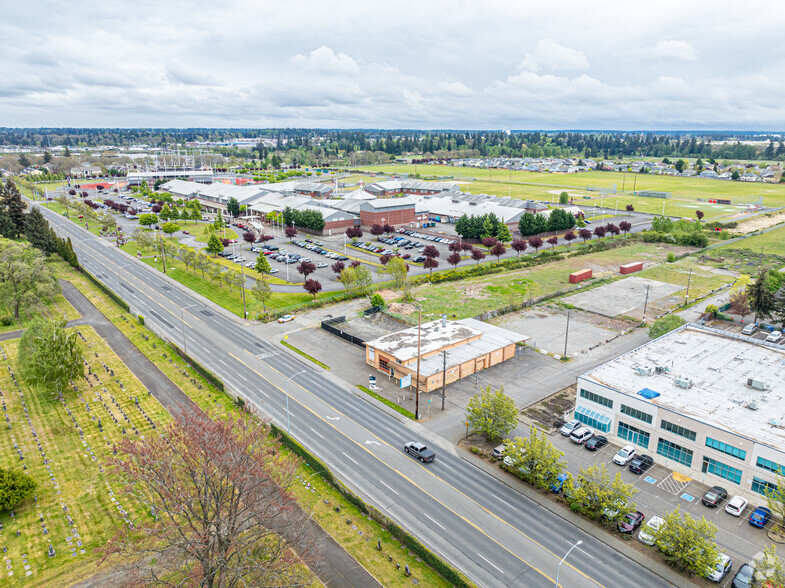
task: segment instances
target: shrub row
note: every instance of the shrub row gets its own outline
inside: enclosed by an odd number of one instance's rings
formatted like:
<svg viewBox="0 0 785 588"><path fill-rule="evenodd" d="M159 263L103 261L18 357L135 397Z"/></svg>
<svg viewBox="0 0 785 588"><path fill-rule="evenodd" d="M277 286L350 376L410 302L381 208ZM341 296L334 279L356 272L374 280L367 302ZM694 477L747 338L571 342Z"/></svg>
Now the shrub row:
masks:
<svg viewBox="0 0 785 588"><path fill-rule="evenodd" d="M325 465L300 444L278 427L271 423L270 425L272 432L284 446L300 457L309 467L317 473L327 482L339 491L344 498L360 510L385 527L394 537L400 541L446 580L456 587L469 588L473 586L463 575L430 551L415 538L372 506L368 505L358 497L341 482L337 480Z"/></svg>
<svg viewBox="0 0 785 588"><path fill-rule="evenodd" d="M80 265L77 269L81 272L100 290L108 296L123 309L127 312L130 312L130 308L127 302L126 302L100 281L93 276L90 272L86 270Z"/></svg>

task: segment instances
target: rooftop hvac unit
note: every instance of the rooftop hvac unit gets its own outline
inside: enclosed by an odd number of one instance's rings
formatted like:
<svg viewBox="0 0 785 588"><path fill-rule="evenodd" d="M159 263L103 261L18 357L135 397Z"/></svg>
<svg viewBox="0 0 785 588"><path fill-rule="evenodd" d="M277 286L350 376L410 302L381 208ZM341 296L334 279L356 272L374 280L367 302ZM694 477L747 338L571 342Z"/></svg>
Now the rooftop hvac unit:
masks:
<svg viewBox="0 0 785 588"><path fill-rule="evenodd" d="M767 391L771 389L771 385L762 381L752 378L748 378L746 385L749 387L759 391Z"/></svg>
<svg viewBox="0 0 785 588"><path fill-rule="evenodd" d="M656 374L662 374L670 372L670 368L667 366L656 366L655 371Z"/></svg>
<svg viewBox="0 0 785 588"><path fill-rule="evenodd" d="M675 379L675 384L679 387L683 389L689 389L693 387L693 381L688 378L679 377Z"/></svg>
<svg viewBox="0 0 785 588"><path fill-rule="evenodd" d="M745 405L746 407L747 408L754 411L758 410L758 404L754 401L750 401Z"/></svg>
<svg viewBox="0 0 785 588"><path fill-rule="evenodd" d="M642 376L649 376L651 375L653 370L650 366L638 366L640 367L635 367L634 369L637 375Z"/></svg>

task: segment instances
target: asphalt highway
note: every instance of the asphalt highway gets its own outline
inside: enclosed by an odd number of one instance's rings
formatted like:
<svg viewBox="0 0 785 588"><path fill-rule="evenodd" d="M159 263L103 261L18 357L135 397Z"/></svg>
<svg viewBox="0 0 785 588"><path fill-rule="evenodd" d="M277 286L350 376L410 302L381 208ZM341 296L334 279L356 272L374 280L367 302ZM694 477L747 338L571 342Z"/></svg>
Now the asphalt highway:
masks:
<svg viewBox="0 0 785 588"><path fill-rule="evenodd" d="M160 274L60 216L40 208L60 236L70 237L81 264L131 305L132 311L144 316L146 325L187 350L188 354L221 378L232 393L243 397L285 429L288 421L292 435L324 462L337 477L481 586L554 586L558 562L577 540L584 541L561 567L561 586L626 586L636 583L650 587L669 585L665 580L458 457L453 447L439 447L421 424L398 421L350 392L346 383L315 370L254 335L183 289L171 285ZM403 453L403 443L420 439L437 451L435 462L424 465Z"/></svg>

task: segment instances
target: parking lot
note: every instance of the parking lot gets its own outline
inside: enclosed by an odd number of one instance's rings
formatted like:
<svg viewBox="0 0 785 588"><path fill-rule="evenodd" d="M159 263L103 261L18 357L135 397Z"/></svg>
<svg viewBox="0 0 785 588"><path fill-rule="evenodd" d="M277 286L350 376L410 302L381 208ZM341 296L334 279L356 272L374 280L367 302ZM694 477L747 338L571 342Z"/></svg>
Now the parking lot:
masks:
<svg viewBox="0 0 785 588"><path fill-rule="evenodd" d="M733 569L723 580L720 585L729 586L734 574L742 564L750 561L754 555L772 543L765 530L754 527L749 522L749 515L759 506L766 506L766 499L762 496L750 501L738 518L725 511L728 500L733 497L732 484L726 485L729 495L716 507L707 507L700 501L709 487L701 480L696 480L680 475L667 467L667 460L653 451L642 451L654 459L654 465L642 474L635 474L626 466L615 465L613 458L620 447L610 443L595 451L590 451L558 433L551 436L552 444L565 453L568 471L575 475L580 469L605 464L612 476L619 472L626 483L634 484L638 492L634 498L637 508L648 520L655 516L663 517L677 508L695 518L703 517L717 525L716 544L731 557ZM782 557L785 550L778 546L778 554ZM772 526L770 521L766 528Z"/></svg>

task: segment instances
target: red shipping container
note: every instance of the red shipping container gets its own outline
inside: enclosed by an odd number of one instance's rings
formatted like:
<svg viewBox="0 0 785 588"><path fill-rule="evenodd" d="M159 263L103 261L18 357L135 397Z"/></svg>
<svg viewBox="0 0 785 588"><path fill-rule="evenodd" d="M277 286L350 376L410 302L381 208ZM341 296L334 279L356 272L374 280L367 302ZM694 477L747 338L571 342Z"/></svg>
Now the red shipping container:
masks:
<svg viewBox="0 0 785 588"><path fill-rule="evenodd" d="M569 275L569 283L578 283L584 280L592 278L592 269L585 269L573 273Z"/></svg>
<svg viewBox="0 0 785 588"><path fill-rule="evenodd" d="M620 266L620 273L624 275L625 274L630 274L639 271L643 269L643 262L632 262L627 264Z"/></svg>

